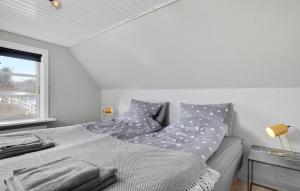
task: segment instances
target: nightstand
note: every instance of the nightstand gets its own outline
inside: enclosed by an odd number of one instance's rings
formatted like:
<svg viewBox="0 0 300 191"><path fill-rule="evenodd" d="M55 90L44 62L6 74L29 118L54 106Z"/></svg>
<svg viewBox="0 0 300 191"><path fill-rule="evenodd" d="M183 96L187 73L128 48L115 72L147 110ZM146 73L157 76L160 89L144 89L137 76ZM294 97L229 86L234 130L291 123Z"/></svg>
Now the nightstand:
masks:
<svg viewBox="0 0 300 191"><path fill-rule="evenodd" d="M294 160L286 159L282 157L274 155L270 153L275 149L259 146L252 146L248 157L248 178L247 187L248 191L252 191L252 186L255 185L274 190L273 188L269 188L261 185L259 185L253 182L253 172L254 174L253 168L253 164L256 163L264 164L283 168L291 170L300 172L300 161L298 160ZM300 153L296 153L299 155Z"/></svg>

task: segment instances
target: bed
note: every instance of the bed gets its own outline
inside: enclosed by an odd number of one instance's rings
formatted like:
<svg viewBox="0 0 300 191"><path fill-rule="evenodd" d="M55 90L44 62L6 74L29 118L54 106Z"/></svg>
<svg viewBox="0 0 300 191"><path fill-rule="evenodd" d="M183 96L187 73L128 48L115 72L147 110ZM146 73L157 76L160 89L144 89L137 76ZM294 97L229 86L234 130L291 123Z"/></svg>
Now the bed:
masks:
<svg viewBox="0 0 300 191"><path fill-rule="evenodd" d="M215 185L214 191L223 191L230 190L232 180L236 175L240 168L241 163L242 159L242 142L239 138L233 137L225 137L216 152L211 156L207 162L208 166L214 169L220 173L220 177ZM42 135L47 136L52 138L56 144L56 146L52 148L33 153L29 153L24 155L18 156L12 158L2 159L0 162L0 166L1 166L18 161L24 160L22 159L33 156L48 155L54 152L61 152L70 147L74 147L77 145L83 145L88 142L92 142L102 137L104 135L93 133L87 130L80 125L72 126L51 129L45 130L37 130L29 131L38 135ZM3 168L1 168L0 173L0 178L4 176L3 172ZM0 183L4 183L1 181Z"/></svg>
<svg viewBox="0 0 300 191"><path fill-rule="evenodd" d="M65 128L62 130L47 132L48 135L57 143L56 147L15 157L0 160L0 177L3 179L12 175L13 170L35 165L39 165L70 156L82 160L88 161L99 166L115 166L118 170L117 175L119 179L118 182L108 187L107 190L112 191L127 191L149 190L149 191L164 190L190 190L191 186L198 185L198 181L202 181L202 178L216 180L218 175L215 171L208 167L200 160L191 153L182 153L178 151L172 151L151 146L145 145L132 144L112 137L108 135L100 134L93 134L98 137L89 139L91 132L79 126ZM3 181L0 181L0 190L4 190L5 186ZM77 141L73 137L83 137L84 141ZM213 187L210 182L205 182L206 186ZM43 133L43 131L36 132L36 134Z"/></svg>
<svg viewBox="0 0 300 191"><path fill-rule="evenodd" d="M0 178L9 176L11 171L17 168L22 168L31 164L33 159L37 163L47 162L58 158L56 157L72 156L92 161L99 165L108 164L116 166L120 169L119 173L120 181L106 190L140 190L143 186L145 190L206 190L204 189L194 189L194 186L203 185L203 182L197 182L203 179L199 174L207 174L206 179L210 180L204 184L209 191L213 186L215 191L219 191L230 190L232 180L236 175L240 167L242 155L242 140L232 137L225 137L223 140L224 135L217 137L220 141L220 145L216 144L208 153L210 153L203 158L201 154L197 157L198 153L187 152L180 150L164 148L156 145L146 144L141 143L137 144L132 144L130 140L135 140L135 137L142 137L148 134L158 134L161 130L158 132L152 132L156 128L151 128L153 124L145 127L151 132L145 131L137 131L129 132L123 128L120 130L107 131L97 127L99 123L87 123L73 126L50 129L29 131L35 134L50 138L55 142L56 146L52 148L11 158L0 160ZM0 181L0 190L4 188L3 182ZM127 115L124 117L138 119ZM149 178L151 179L150 183L146 183ZM204 120L200 123L207 123ZM92 129L88 128L92 124ZM207 162L207 166L203 161ZM207 156L208 160L204 159Z"/></svg>
<svg viewBox="0 0 300 191"><path fill-rule="evenodd" d="M214 191L228 191L230 190L232 185L232 181L237 175L241 167L242 163L243 151L243 147L242 140L238 138L234 137L225 137L222 142L218 149L210 158L207 162L208 165L212 168L219 172L221 176L219 177L218 181L215 185Z"/></svg>

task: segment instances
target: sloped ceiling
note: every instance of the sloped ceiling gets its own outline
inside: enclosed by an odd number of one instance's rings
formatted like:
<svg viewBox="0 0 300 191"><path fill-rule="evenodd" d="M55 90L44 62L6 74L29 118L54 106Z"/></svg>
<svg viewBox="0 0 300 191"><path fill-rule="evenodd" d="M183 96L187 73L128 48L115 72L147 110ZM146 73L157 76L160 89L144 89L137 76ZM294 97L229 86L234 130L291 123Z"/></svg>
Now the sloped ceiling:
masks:
<svg viewBox="0 0 300 191"><path fill-rule="evenodd" d="M59 10L53 8L48 0L0 0L0 29L25 36L65 46L71 46L83 41L96 35L104 32L114 27L141 16L147 13L174 2L176 0L60 0L62 3L62 8Z"/></svg>
<svg viewBox="0 0 300 191"><path fill-rule="evenodd" d="M63 8L59 10L54 9L47 0L0 0L0 29L30 37L70 47L71 51L77 58L101 88L198 88L289 87L300 86L300 1L296 0L184 0L177 1L171 0L61 0ZM142 17L141 16L152 11L153 12ZM153 11L164 6L164 8Z"/></svg>
<svg viewBox="0 0 300 191"><path fill-rule="evenodd" d="M103 88L186 88L267 87L285 87L300 86L300 1L290 0L208 0L181 0L171 5L114 29L106 33L94 37L71 48L72 51L99 85Z"/></svg>

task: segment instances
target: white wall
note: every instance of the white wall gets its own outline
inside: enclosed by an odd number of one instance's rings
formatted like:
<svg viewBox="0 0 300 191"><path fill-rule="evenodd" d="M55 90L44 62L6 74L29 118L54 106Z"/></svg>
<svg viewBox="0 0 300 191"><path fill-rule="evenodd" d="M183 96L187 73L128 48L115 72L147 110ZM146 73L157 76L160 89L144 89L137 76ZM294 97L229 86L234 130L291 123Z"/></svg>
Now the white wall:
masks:
<svg viewBox="0 0 300 191"><path fill-rule="evenodd" d="M109 88L101 90L102 107L111 105L122 110L127 106L131 98L137 98L171 102L171 119L175 119L176 106L180 102L203 103L234 102L236 113L234 135L243 138L246 144L245 157L251 144L279 147L279 141L268 138L264 131L266 125L280 122L284 122L300 127L299 107L300 81L300 0L180 0L171 5L114 29L108 32L94 37L71 48L72 53L77 57L101 88ZM299 152L299 133L291 131L292 140L297 141L297 148ZM299 176L283 176L282 181L289 177L291 182ZM275 176L267 174L261 173L263 178ZM244 169L240 176L244 176Z"/></svg>
<svg viewBox="0 0 300 191"><path fill-rule="evenodd" d="M58 126L69 125L98 119L100 115L100 90L85 70L78 61L72 54L68 48L51 44L6 32L0 30L0 39L3 40L22 44L49 50L49 86L50 112L50 116L55 118L58 120L51 126Z"/></svg>
<svg viewBox="0 0 300 191"><path fill-rule="evenodd" d="M247 158L250 145L259 145L280 148L280 144L279 140L270 138L265 132L265 126L278 123L285 123L297 127L298 131L294 128L290 129L289 135L291 139L295 143L297 151L300 152L300 119L299 115L300 101L300 87L296 88L255 88L223 89L165 89L161 90L157 89L140 90L132 89L101 89L101 99L102 107L113 106L117 113L121 113L127 110L131 99L134 98L144 100L161 102L162 101L170 101L170 122L176 120L180 102L200 104L230 102L234 104L234 121L233 136L239 137L244 140L245 148L245 159ZM282 184L286 184L290 182L298 185L299 174L296 176L283 176L281 180L283 180ZM265 172L260 172L261 178L270 178L267 181L271 182L275 179L274 174L275 169L271 169L272 175ZM245 178L246 170L246 161L244 161L244 167L240 175ZM290 179L285 183L286 177ZM279 171L276 178L280 177ZM277 180L275 182L281 182ZM290 187L288 190L292 190ZM280 172L285 172L281 170Z"/></svg>
<svg viewBox="0 0 300 191"><path fill-rule="evenodd" d="M179 103L192 103L196 104L221 103L230 102L234 104L234 112L235 110L233 135L244 139L246 145L253 145L251 144L263 145L273 147L280 147L280 144L278 140L270 138L265 132L266 125L277 123L286 123L299 128L299 132L296 132L292 127L290 134L291 137L295 142L297 150L300 152L300 119L299 115L300 101L300 88L252 88L248 89L175 89L153 90L136 90L114 89L101 89L101 99L102 107L112 106L118 114L127 111L131 99L134 98L151 101L166 101L170 102L170 122L174 122L177 118L179 110Z"/></svg>
<svg viewBox="0 0 300 191"><path fill-rule="evenodd" d="M103 88L154 88L222 88L226 87L235 88L278 87L296 87L300 85L300 0L180 0L166 7L100 35L72 47L72 51L99 85Z"/></svg>

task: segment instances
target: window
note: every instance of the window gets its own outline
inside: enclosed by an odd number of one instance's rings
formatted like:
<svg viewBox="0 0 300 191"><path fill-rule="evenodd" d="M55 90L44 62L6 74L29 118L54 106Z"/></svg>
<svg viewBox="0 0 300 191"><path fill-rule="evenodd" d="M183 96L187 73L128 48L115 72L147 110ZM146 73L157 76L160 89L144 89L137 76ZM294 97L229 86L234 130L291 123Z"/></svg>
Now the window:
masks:
<svg viewBox="0 0 300 191"><path fill-rule="evenodd" d="M0 122L24 119L43 118L48 118L48 71L47 62L48 56L47 51L31 47L3 41L0 41Z"/></svg>

